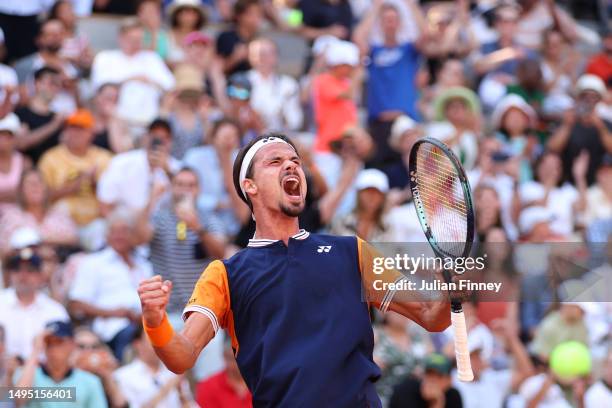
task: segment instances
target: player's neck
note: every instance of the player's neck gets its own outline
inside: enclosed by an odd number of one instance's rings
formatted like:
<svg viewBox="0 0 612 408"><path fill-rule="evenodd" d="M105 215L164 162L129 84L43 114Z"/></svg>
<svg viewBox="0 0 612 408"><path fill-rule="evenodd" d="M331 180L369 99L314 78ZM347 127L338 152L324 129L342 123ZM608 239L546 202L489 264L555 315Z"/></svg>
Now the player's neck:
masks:
<svg viewBox="0 0 612 408"><path fill-rule="evenodd" d="M256 219L256 226L255 239L261 239L282 240L286 245L291 236L296 235L299 231L299 225L298 218L281 215L277 217L264 217L267 219Z"/></svg>

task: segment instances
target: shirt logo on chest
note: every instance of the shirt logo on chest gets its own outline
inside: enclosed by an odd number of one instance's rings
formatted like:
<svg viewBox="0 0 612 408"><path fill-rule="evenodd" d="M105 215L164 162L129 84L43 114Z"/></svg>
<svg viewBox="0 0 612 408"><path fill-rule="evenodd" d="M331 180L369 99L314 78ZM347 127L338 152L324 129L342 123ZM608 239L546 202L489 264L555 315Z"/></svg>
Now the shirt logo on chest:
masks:
<svg viewBox="0 0 612 408"><path fill-rule="evenodd" d="M320 253L327 253L331 251L332 246L318 246L317 252Z"/></svg>

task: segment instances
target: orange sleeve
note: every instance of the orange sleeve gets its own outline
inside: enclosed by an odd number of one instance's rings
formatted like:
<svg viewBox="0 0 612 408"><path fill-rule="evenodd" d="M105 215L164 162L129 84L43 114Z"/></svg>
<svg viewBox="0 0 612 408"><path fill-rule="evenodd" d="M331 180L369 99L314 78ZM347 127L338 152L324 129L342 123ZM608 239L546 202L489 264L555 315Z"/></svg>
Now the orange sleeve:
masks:
<svg viewBox="0 0 612 408"><path fill-rule="evenodd" d="M230 302L229 289L226 270L224 265L220 260L215 260L209 264L201 275L196 284L192 295L183 312L183 319L186 320L191 313L196 312L204 314L211 320L215 333L221 328L226 328L230 311Z"/></svg>

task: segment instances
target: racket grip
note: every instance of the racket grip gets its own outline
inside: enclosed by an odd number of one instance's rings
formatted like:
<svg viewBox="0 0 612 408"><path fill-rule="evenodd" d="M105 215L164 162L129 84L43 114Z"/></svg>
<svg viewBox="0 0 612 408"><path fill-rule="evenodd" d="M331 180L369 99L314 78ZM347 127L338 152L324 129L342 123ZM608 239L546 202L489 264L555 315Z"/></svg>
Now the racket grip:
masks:
<svg viewBox="0 0 612 408"><path fill-rule="evenodd" d="M458 375L458 380L465 382L470 382L474 378L471 366L470 355L468 347L468 342L466 325L464 312L462 310L451 312L451 321L454 333L454 341L456 356Z"/></svg>

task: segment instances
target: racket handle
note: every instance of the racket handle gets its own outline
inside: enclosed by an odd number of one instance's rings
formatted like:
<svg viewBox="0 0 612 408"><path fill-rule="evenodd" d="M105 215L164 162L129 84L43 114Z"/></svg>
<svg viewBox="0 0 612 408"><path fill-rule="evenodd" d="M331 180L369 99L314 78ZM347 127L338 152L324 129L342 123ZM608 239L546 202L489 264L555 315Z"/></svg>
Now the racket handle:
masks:
<svg viewBox="0 0 612 408"><path fill-rule="evenodd" d="M474 378L471 366L470 355L468 347L468 342L466 325L464 312L462 310L451 312L451 321L454 333L454 341L456 356L458 375L458 380L465 382L470 382Z"/></svg>

